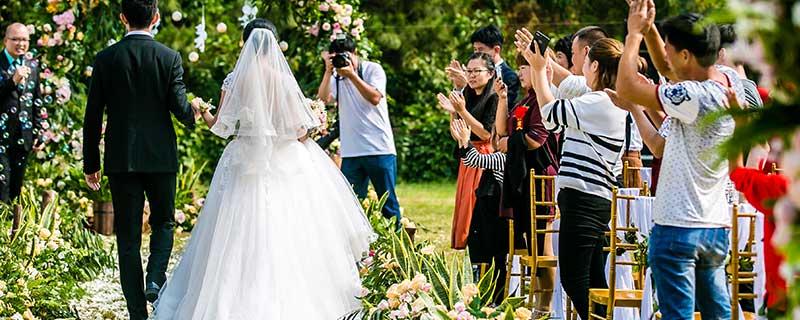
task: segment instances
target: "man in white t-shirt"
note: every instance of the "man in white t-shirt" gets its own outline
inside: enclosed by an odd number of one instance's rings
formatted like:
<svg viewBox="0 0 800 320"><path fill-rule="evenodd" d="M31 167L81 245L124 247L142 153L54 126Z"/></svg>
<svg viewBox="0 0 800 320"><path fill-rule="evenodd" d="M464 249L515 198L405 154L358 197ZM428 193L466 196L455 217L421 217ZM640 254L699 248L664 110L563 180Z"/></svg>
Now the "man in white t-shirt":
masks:
<svg viewBox="0 0 800 320"><path fill-rule="evenodd" d="M736 74L714 66L720 46L719 31L715 25L704 24L698 14L684 14L667 19L662 26L666 46L654 25L655 7L652 0L632 0L628 22L628 34L620 63L616 87L620 97L652 111L662 110L671 117L669 137L666 141L653 217L655 224L649 239L649 260L658 294L659 308L664 319L693 319L696 304L704 319L730 319L730 299L724 267L729 247L729 229L731 222L731 213L725 195L728 165L717 153L717 149L733 132L735 125L731 117L722 117L710 123L700 123L705 116L726 108L728 91L734 90L740 98L744 96L742 85ZM674 84L658 86L640 79L637 74L639 46L645 39L648 50L658 71L671 79L685 79Z"/></svg>
<svg viewBox="0 0 800 320"><path fill-rule="evenodd" d="M370 180L379 196L387 194L387 199L383 209L384 217L396 217L400 221L400 208L395 191L397 168L395 147L386 98L386 84L387 80L385 72L379 64L358 59L355 43L350 37L341 37L330 44L328 52L323 52L326 69L318 93L318 97L328 103L336 101L339 109L339 124L342 159L342 172L354 188L355 193L363 200L367 195Z"/></svg>

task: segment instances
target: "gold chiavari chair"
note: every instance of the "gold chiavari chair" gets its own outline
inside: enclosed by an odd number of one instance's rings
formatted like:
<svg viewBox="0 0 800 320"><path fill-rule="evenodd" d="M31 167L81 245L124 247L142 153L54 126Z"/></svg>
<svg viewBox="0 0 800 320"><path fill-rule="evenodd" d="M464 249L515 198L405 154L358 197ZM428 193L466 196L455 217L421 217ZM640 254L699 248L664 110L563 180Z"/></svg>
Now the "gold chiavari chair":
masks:
<svg viewBox="0 0 800 320"><path fill-rule="evenodd" d="M630 214L631 202L636 198L632 196L619 195L618 191L615 187L612 192L611 213L611 231L607 233L609 237L610 246L604 247L604 251L609 252L610 262L608 280L608 289L595 288L589 289L589 319L597 319L612 320L615 307L641 308L643 294L643 290L638 289L630 290L622 290L616 289L616 265L623 265L638 266L641 273L643 268L635 261L617 261L617 248L633 251L639 249L636 244L621 243L617 236L617 232L638 232L638 228L631 226ZM625 201L625 225L628 227L618 227L617 222L619 218L617 203L618 198ZM605 315L598 315L594 313L594 306L597 304L607 306Z"/></svg>
<svg viewBox="0 0 800 320"><path fill-rule="evenodd" d="M641 189L640 195L645 196L650 196L650 189L648 185L647 181L642 181L642 185L635 185L634 181L635 181L634 177L638 175L641 176L641 170L647 167L631 167L629 161L623 161L623 187L628 188L637 188Z"/></svg>
<svg viewBox="0 0 800 320"><path fill-rule="evenodd" d="M541 234L545 235L559 232L558 230L550 229L538 229L536 221L545 220L549 221L556 218L556 214L550 215L537 215L536 208L543 206L556 208L553 210L557 213L557 204L555 199L547 200L545 194L536 194L536 187L537 183L541 186L541 190L547 190L547 182L550 182L550 187L551 195L555 195L555 176L543 176L535 175L534 170L531 170L530 177L531 198L530 227L526 240L528 248L516 248L515 243L514 224L514 220L509 220L509 251L507 263L506 281L505 288L505 296L509 295L509 284L511 276L516 276L520 277L520 291L524 290L526 282L528 285L528 305L533 306L534 293L552 292L552 289L542 290L536 290L536 270L539 268L554 268L557 266L558 256L538 255L538 244L536 235ZM520 266L520 273L512 273L513 256L519 256Z"/></svg>
<svg viewBox="0 0 800 320"><path fill-rule="evenodd" d="M754 261L757 258L755 233L756 229L756 219L757 215L754 213L740 213L738 204L734 204L732 211L731 250L731 259L728 268L730 274L731 290L731 315L733 320L739 320L740 307L739 300L754 300L757 294L751 293L741 293L739 287L740 284L755 284L756 271L741 271L739 262L740 258L749 258ZM749 236L745 239L740 239L738 231L740 225L739 218L746 218L749 226ZM748 312L744 312L744 319L755 319L755 314ZM744 250L740 251L739 248L742 241L746 241Z"/></svg>

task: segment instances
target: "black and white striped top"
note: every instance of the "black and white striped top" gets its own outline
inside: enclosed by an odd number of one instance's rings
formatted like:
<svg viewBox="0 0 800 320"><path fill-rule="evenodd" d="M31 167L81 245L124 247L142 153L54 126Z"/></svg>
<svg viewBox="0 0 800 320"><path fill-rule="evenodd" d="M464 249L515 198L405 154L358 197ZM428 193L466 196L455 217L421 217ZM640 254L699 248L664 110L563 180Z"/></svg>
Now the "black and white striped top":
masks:
<svg viewBox="0 0 800 320"><path fill-rule="evenodd" d="M627 112L615 106L605 92L593 91L571 99L557 99L541 107L543 122L548 130L564 128L565 137L556 188L571 188L611 200L612 189L616 184L616 177L620 175L622 170L622 156L625 138L625 124Z"/></svg>
<svg viewBox="0 0 800 320"><path fill-rule="evenodd" d="M496 152L488 154L480 154L471 144L462 158L462 162L468 167L486 169L492 170L494 177L501 185L503 184L504 170L506 159L506 154L501 152Z"/></svg>

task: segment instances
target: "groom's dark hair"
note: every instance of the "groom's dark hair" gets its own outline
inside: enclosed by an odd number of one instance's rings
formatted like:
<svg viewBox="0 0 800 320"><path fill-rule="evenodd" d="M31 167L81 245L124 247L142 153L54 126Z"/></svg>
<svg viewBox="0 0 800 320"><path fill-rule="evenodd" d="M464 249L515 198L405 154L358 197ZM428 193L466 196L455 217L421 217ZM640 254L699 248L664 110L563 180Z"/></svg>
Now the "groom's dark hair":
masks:
<svg viewBox="0 0 800 320"><path fill-rule="evenodd" d="M266 29L271 31L277 40L278 34L277 29L273 23L268 20L261 18L257 18L248 23L245 27L243 33L243 41L246 42L254 29Z"/></svg>
<svg viewBox="0 0 800 320"><path fill-rule="evenodd" d="M122 12L131 27L140 29L149 27L157 11L158 1L156 0L122 0Z"/></svg>

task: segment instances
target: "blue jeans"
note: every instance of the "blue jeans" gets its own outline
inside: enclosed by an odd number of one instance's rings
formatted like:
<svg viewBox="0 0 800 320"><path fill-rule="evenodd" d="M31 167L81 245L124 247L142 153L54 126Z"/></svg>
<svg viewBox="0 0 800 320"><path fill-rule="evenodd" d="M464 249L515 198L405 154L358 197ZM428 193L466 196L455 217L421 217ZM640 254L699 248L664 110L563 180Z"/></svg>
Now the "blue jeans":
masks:
<svg viewBox="0 0 800 320"><path fill-rule="evenodd" d="M731 319L731 304L725 269L725 262L729 249L729 230L722 228L686 228L655 225L651 233L649 244L649 263L652 269L662 319L688 320L693 319L696 304L704 320Z"/></svg>
<svg viewBox="0 0 800 320"><path fill-rule="evenodd" d="M385 204L382 210L383 215L387 218L396 217L398 223L401 218L399 202L398 202L395 189L396 184L397 166L395 155L378 155L374 156L348 157L342 159L342 172L353 187L356 194L361 200L367 197L369 181L371 181L375 190L379 197L388 194Z"/></svg>

